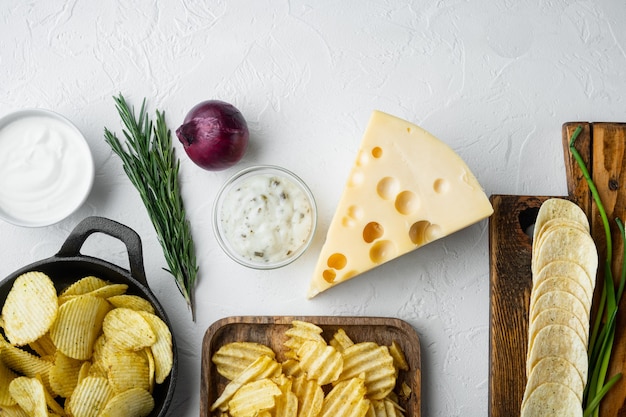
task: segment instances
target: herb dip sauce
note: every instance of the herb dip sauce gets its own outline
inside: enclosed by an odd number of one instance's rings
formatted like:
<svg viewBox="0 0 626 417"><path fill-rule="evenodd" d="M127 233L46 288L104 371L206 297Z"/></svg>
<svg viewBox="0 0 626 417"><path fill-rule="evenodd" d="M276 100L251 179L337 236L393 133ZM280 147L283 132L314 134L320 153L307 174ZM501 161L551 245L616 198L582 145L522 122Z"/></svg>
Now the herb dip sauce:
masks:
<svg viewBox="0 0 626 417"><path fill-rule="evenodd" d="M224 197L220 215L221 228L225 238L236 253L243 258L254 263L278 263L289 258L309 241L314 224L312 203L301 187L290 178L272 173L263 173L245 178L230 189Z"/></svg>

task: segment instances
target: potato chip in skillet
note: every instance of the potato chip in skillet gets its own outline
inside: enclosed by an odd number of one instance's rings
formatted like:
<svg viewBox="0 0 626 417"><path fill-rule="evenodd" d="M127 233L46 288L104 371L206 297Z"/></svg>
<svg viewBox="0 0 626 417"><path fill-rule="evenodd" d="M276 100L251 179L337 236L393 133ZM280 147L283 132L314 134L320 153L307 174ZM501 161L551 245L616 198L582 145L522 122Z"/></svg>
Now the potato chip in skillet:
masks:
<svg viewBox="0 0 626 417"><path fill-rule="evenodd" d="M154 308L150 302L143 298L135 295L125 294L121 294L119 295L111 296L106 299L115 307L120 308L127 308L138 311L144 311L149 313L154 314L155 312Z"/></svg>
<svg viewBox="0 0 626 417"><path fill-rule="evenodd" d="M52 281L46 274L39 272L29 272L19 276L12 286L6 298L2 311L5 334L10 343L17 346L22 346L34 341L47 333L56 318L58 310L58 300L56 290Z"/></svg>
<svg viewBox="0 0 626 417"><path fill-rule="evenodd" d="M100 278L93 276L88 276L78 280L60 292L59 296L83 295L100 288L106 286L108 282Z"/></svg>
<svg viewBox="0 0 626 417"><path fill-rule="evenodd" d="M77 417L95 417L97 414L97 410L103 409L108 401L113 398L115 394L107 379L99 377L85 377L77 386L74 393L70 398L67 407L72 416Z"/></svg>
<svg viewBox="0 0 626 417"><path fill-rule="evenodd" d="M88 295L81 295L62 304L59 309L58 319L54 322L50 331L50 336L57 348L67 356L75 359L86 360L91 357L94 343L99 334L102 327L103 318L109 311L111 307L105 299Z"/></svg>
<svg viewBox="0 0 626 417"><path fill-rule="evenodd" d="M156 334L151 326L141 314L137 311L126 308L115 308L108 313L104 318L102 329L108 340L121 349L140 350L146 347L152 346L157 340Z"/></svg>
<svg viewBox="0 0 626 417"><path fill-rule="evenodd" d="M105 407L99 417L125 417L129 416L144 417L150 414L150 413L154 408L154 400L151 394L145 390L140 388L131 388L129 390L116 394L107 402Z"/></svg>
<svg viewBox="0 0 626 417"><path fill-rule="evenodd" d="M138 312L148 323L152 329L156 337L155 342L148 347L154 360L155 372L155 380L157 384L161 384L170 373L173 365L173 346L171 333L166 323L154 314L143 311Z"/></svg>
<svg viewBox="0 0 626 417"><path fill-rule="evenodd" d="M78 383L79 374L83 361L71 358L65 355L58 350L55 355L54 362L49 372L49 382L53 393L59 396L66 398L70 396Z"/></svg>
<svg viewBox="0 0 626 417"><path fill-rule="evenodd" d="M2 349L0 347L0 406L10 406L16 404L15 399L12 398L9 392L9 385L12 380L18 377L18 375L7 367L2 361L1 351Z"/></svg>
<svg viewBox="0 0 626 417"><path fill-rule="evenodd" d="M120 350L112 353L108 361L108 365L107 374L109 383L114 392L119 393L134 387L138 387L148 391L151 389L150 382L150 371L148 359L143 351L137 352L126 350Z"/></svg>
<svg viewBox="0 0 626 417"><path fill-rule="evenodd" d="M13 379L9 386L9 392L16 402L29 416L36 417L48 417L48 409L43 385L37 378L23 377L24 376Z"/></svg>

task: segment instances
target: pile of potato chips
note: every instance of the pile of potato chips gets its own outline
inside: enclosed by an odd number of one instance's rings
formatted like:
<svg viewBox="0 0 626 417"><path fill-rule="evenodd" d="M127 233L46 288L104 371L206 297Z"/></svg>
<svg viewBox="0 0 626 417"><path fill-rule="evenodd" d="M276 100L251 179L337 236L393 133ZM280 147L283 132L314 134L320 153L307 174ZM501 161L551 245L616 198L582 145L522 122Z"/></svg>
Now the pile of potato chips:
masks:
<svg viewBox="0 0 626 417"><path fill-rule="evenodd" d="M245 417L369 417L404 416L404 410L398 405L398 395L394 392L398 373L409 369L405 356L398 344L394 342L391 346L382 346L372 342L354 343L343 329L338 329L327 343L322 336L323 329L317 325L296 319L286 331L285 352L281 352L282 358L278 359L276 352L262 344L244 341L228 343L220 347L211 358L218 373L229 381L211 407L216 416ZM411 394L410 388L404 384L400 387L400 393L406 400Z"/></svg>
<svg viewBox="0 0 626 417"><path fill-rule="evenodd" d="M151 303L143 298L126 293L128 286L124 284L114 284L93 276L80 279L58 294L50 278L42 272L27 272L16 279L5 301L0 322L7 340L0 335L0 416L38 417L55 416L92 417L146 417L154 408L153 387L164 382L173 367L173 349L171 332L165 322L157 316Z"/></svg>
<svg viewBox="0 0 626 417"><path fill-rule="evenodd" d="M587 351L591 308L598 264L597 248L591 236L588 220L585 214L576 204L564 199L553 198L545 201L540 208L535 225L533 236L532 269L533 282L530 296L528 346L526 362L527 381L521 407L521 416L583 416L582 405L583 392L588 376L588 356Z"/></svg>

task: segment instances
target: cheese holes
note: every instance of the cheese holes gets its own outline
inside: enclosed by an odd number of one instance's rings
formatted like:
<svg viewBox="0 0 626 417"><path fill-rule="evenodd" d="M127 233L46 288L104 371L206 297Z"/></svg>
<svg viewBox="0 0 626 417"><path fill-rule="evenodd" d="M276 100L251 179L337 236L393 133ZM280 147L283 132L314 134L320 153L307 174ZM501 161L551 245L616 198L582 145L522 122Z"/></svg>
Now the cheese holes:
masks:
<svg viewBox="0 0 626 417"><path fill-rule="evenodd" d="M449 181L445 179L440 178L435 181L433 185L433 189L436 193L441 194L447 193L450 189L450 185Z"/></svg>
<svg viewBox="0 0 626 417"><path fill-rule="evenodd" d="M358 166L366 166L369 162L370 159L369 155L365 152L364 151L360 151L357 156L357 158L355 164Z"/></svg>
<svg viewBox="0 0 626 417"><path fill-rule="evenodd" d="M399 182L396 178L390 177L384 177L378 182L377 187L377 193L382 199L387 200L394 198L397 194L399 190L400 186Z"/></svg>
<svg viewBox="0 0 626 417"><path fill-rule="evenodd" d="M384 233L384 228L379 223L375 222L370 222L364 227L363 232L363 240L367 243L371 243L382 236Z"/></svg>
<svg viewBox="0 0 626 417"><path fill-rule="evenodd" d="M440 226L431 223L427 221L419 221L414 223L409 230L409 237L413 244L420 246L424 245L442 236L442 232Z"/></svg>
<svg viewBox="0 0 626 417"><path fill-rule="evenodd" d="M380 240L373 245L370 249L370 260L376 264L380 264L385 262L395 257L397 253L397 249L393 242L386 240Z"/></svg>
<svg viewBox="0 0 626 417"><path fill-rule="evenodd" d="M382 148L378 147L374 147L371 152L372 156L377 159L382 157L383 153L383 152Z"/></svg>
<svg viewBox="0 0 626 417"><path fill-rule="evenodd" d="M347 264L347 260L346 256L340 253L336 253L332 255L327 259L327 266L336 270L340 270L344 268Z"/></svg>
<svg viewBox="0 0 626 417"><path fill-rule="evenodd" d="M348 185L351 187L357 187L361 185L363 183L364 179L364 173L360 170L354 170L351 174L350 176Z"/></svg>
<svg viewBox="0 0 626 417"><path fill-rule="evenodd" d="M419 206L419 199L413 192L409 191L402 191L396 196L395 205L396 210L403 215L407 215L412 213L418 210Z"/></svg>
<svg viewBox="0 0 626 417"><path fill-rule="evenodd" d="M362 218L364 214L363 208L353 205L348 208L348 212L346 214L342 219L342 223L344 227L353 227L356 225L356 221Z"/></svg>
<svg viewBox="0 0 626 417"><path fill-rule="evenodd" d="M335 271L331 269L326 269L328 270L324 270L322 274L324 280L327 282L332 284L335 280L336 276L336 272Z"/></svg>

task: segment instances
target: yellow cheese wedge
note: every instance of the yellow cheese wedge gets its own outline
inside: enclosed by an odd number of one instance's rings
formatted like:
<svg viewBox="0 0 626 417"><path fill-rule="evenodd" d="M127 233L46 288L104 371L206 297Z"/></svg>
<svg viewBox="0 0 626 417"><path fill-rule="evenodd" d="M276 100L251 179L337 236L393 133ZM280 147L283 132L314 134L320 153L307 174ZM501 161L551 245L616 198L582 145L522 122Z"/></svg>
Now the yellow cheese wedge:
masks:
<svg viewBox="0 0 626 417"><path fill-rule="evenodd" d="M373 111L358 153L329 229L317 263L307 296L311 298L325 290L437 239L444 237L490 216L494 211L482 188L463 160L446 144L421 128L404 120L379 111Z"/></svg>

